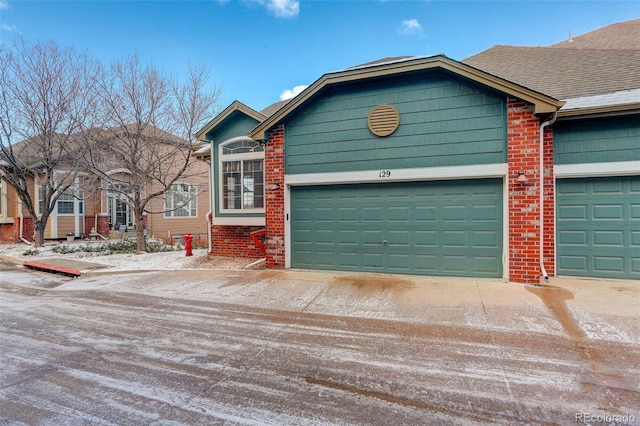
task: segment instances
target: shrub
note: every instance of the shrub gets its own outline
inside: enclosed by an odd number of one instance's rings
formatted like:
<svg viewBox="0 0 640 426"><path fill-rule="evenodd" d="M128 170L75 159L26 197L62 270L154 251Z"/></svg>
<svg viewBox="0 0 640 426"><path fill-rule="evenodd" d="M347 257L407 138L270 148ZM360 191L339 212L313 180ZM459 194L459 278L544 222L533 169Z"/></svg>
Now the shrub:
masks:
<svg viewBox="0 0 640 426"><path fill-rule="evenodd" d="M34 256L38 254L40 252L36 249L38 248L31 248L23 252L23 255L26 256Z"/></svg>

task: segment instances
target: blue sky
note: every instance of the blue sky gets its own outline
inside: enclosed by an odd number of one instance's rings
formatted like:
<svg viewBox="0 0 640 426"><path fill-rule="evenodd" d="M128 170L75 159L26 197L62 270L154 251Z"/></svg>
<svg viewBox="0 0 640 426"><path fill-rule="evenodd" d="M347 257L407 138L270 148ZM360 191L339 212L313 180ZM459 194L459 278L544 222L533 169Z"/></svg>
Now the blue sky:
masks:
<svg viewBox="0 0 640 426"><path fill-rule="evenodd" d="M326 72L333 71L388 56L444 54L456 60L463 59L497 44L522 45L548 45L567 39L569 31L577 35L617 22L640 18L640 1L525 1L343 0L323 1L313 0L103 1L60 1L0 0L0 41L8 44L17 34L29 41L53 40L61 45L88 51L106 64L137 52L144 63L152 63L167 74L183 79L189 62L207 64L211 71L211 82L222 86L224 106L236 99L259 111L296 87L310 84Z"/></svg>

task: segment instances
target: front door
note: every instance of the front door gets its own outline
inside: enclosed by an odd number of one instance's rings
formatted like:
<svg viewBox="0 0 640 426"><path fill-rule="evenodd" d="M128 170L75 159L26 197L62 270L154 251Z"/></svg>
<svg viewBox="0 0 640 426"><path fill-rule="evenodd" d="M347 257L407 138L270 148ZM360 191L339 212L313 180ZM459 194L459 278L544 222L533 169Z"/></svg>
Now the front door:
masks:
<svg viewBox="0 0 640 426"><path fill-rule="evenodd" d="M126 202L119 200L117 197L113 196L109 198L109 217L110 225L112 229L118 229L122 227L133 228L132 216L128 205Z"/></svg>

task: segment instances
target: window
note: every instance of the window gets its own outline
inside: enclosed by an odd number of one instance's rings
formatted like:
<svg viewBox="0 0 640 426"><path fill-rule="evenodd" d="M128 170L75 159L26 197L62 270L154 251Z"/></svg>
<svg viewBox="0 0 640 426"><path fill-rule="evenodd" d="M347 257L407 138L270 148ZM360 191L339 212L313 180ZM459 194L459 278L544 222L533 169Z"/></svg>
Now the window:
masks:
<svg viewBox="0 0 640 426"><path fill-rule="evenodd" d="M192 185L179 183L172 185L170 190L165 193L165 217L197 217L197 195L195 186Z"/></svg>
<svg viewBox="0 0 640 426"><path fill-rule="evenodd" d="M58 214L74 214L74 200L73 189L69 188L58 198L57 203Z"/></svg>
<svg viewBox="0 0 640 426"><path fill-rule="evenodd" d="M264 208L264 148L257 142L250 139L243 139L221 145L221 163L220 167L222 182L221 194L222 210L247 210Z"/></svg>

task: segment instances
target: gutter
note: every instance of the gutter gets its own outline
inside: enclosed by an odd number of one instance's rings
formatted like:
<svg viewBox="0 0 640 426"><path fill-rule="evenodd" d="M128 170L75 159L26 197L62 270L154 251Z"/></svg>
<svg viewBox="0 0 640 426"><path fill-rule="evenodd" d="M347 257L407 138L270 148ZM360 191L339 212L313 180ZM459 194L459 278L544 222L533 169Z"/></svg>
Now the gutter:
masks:
<svg viewBox="0 0 640 426"><path fill-rule="evenodd" d="M213 246L213 238L212 231L213 221L213 217L215 210L215 197L216 189L215 191L214 166L214 141L212 138L210 141L210 154L209 187L210 206L210 210L207 216L207 223L208 251L208 255L212 254Z"/></svg>
<svg viewBox="0 0 640 426"><path fill-rule="evenodd" d="M547 284L549 281L549 277L544 265L544 185L544 129L556 121L558 113L554 111L552 118L544 122L540 125L539 136L539 208L540 212L539 223L539 259L541 274Z"/></svg>

